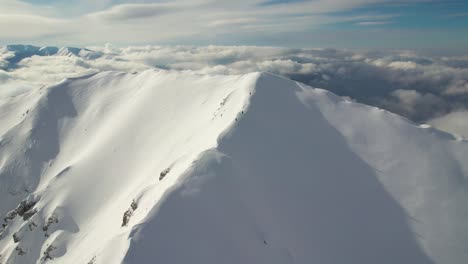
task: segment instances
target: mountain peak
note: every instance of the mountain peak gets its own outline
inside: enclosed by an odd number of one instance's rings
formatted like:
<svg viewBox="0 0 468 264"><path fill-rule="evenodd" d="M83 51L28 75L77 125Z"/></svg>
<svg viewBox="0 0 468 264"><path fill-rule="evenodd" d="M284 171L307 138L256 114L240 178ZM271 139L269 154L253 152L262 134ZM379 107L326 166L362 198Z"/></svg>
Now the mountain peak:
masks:
<svg viewBox="0 0 468 264"><path fill-rule="evenodd" d="M0 127L0 215L5 221L0 240L0 253L5 263L29 263L50 259L58 263L87 263L91 260L108 263L319 263L323 264L346 263L462 263L468 256L461 246L468 237L464 215L468 215L466 183L468 143L442 136L434 130L420 127L403 118L379 109L344 100L330 93L268 73L222 76L159 70L147 70L139 73L105 72L73 79L16 96L12 101L0 103L0 113L4 113Z"/></svg>

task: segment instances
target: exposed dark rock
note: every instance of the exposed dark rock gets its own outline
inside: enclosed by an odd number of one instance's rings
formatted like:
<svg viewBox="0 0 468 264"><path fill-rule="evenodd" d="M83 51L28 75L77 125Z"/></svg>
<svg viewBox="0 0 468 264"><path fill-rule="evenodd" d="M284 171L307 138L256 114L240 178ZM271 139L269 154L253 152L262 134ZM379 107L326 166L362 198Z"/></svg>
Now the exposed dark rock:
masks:
<svg viewBox="0 0 468 264"><path fill-rule="evenodd" d="M129 209L130 210L125 211L123 217L122 227L125 226L127 226L129 221L130 221L130 219L133 214L133 210Z"/></svg>
<svg viewBox="0 0 468 264"><path fill-rule="evenodd" d="M17 215L17 211L15 210L8 212L5 218L4 219L5 223L8 223L9 220L13 220Z"/></svg>
<svg viewBox="0 0 468 264"><path fill-rule="evenodd" d="M36 228L34 227L37 227L37 224L34 222L32 222L28 224L29 230L32 231Z"/></svg>
<svg viewBox="0 0 468 264"><path fill-rule="evenodd" d="M37 214L37 209L32 209L34 210L30 210L24 213L23 216L23 220L26 221L30 219L36 212Z"/></svg>
<svg viewBox="0 0 468 264"><path fill-rule="evenodd" d="M133 200L131 204L131 208L134 210L136 210L138 207L137 203Z"/></svg>
<svg viewBox="0 0 468 264"><path fill-rule="evenodd" d="M166 168L168 169L163 170L160 174L159 180L161 180L170 172L170 168Z"/></svg>
<svg viewBox="0 0 468 264"><path fill-rule="evenodd" d="M52 251L57 248L52 245L49 245L43 253L43 259L44 261L49 260L53 260L53 257L51 255Z"/></svg>
<svg viewBox="0 0 468 264"><path fill-rule="evenodd" d="M48 236L47 232L51 224L58 223L58 217L55 215L51 215L48 219L46 223L43 227L43 231L47 233L44 235Z"/></svg>
<svg viewBox="0 0 468 264"><path fill-rule="evenodd" d="M14 243L18 243L20 240L17 234L18 233L14 233L12 237L13 237L13 239Z"/></svg>
<svg viewBox="0 0 468 264"><path fill-rule="evenodd" d="M35 206L36 202L34 201L28 201L25 200L21 201L17 208L7 213L6 218L5 216L4 220L6 224L9 220L13 220L17 215L22 216L24 220L27 220L33 215L37 212L37 209L33 209L31 212L31 209Z"/></svg>
<svg viewBox="0 0 468 264"><path fill-rule="evenodd" d="M29 201L21 201L18 207L15 209L17 213L19 216L23 216L24 214L30 210L35 206L36 202L32 201L28 202Z"/></svg>
<svg viewBox="0 0 468 264"><path fill-rule="evenodd" d="M26 253L21 247L17 246L15 249L16 252L17 250L17 254L20 255L25 255Z"/></svg>
<svg viewBox="0 0 468 264"><path fill-rule="evenodd" d="M124 212L122 226L127 226L129 221L130 221L131 216L132 216L134 211L138 208L138 204L133 200L130 207L127 211Z"/></svg>

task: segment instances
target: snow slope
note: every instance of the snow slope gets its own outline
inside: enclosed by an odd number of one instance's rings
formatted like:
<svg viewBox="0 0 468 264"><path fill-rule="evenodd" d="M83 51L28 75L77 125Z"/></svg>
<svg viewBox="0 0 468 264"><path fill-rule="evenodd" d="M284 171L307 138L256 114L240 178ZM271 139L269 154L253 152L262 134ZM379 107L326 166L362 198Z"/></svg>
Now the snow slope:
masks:
<svg viewBox="0 0 468 264"><path fill-rule="evenodd" d="M464 264L468 259L468 210L467 204L468 143L429 127L420 127L398 116L375 108L349 102L323 90L315 89L269 74L261 73L233 76L213 76L150 70L136 74L105 72L64 81L59 84L0 99L0 215L5 224L0 240L0 263L317 263L321 264L350 263L433 263Z"/></svg>
<svg viewBox="0 0 468 264"><path fill-rule="evenodd" d="M88 59L95 59L100 57L104 55L104 54L100 52L94 51L84 48L64 47L60 48L54 47L38 47L30 45L20 45L8 45L2 48L0 54L3 54L5 60L11 64L16 64L22 60L29 57L36 56L69 56L76 56Z"/></svg>

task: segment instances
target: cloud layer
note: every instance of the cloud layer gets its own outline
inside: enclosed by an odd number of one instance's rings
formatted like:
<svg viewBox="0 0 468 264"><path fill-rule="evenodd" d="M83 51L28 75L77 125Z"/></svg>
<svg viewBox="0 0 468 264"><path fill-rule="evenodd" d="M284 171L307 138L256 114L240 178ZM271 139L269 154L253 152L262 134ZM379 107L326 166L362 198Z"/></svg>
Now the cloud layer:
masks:
<svg viewBox="0 0 468 264"><path fill-rule="evenodd" d="M51 43L62 45L102 45L108 42L116 43L120 45L165 44L204 45L208 44L227 45L272 45L293 47L308 47L315 46L357 48L442 48L466 50L467 34L463 13L468 6L460 0L451 1L435 0L302 0L298 1L284 0L239 0L235 1L217 0L185 0L173 1L151 0L71 0L67 1L47 0L1 0L0 5L0 44L29 43L44 45ZM424 10L424 15L418 10Z"/></svg>
<svg viewBox="0 0 468 264"><path fill-rule="evenodd" d="M293 49L269 47L234 46L207 46L203 47L181 46L150 46L117 48L107 45L103 47L91 47L95 52L82 50L72 53L67 49L61 49L55 56L29 56L14 64L11 63L14 53L5 48L0 49L0 75L0 96L56 82L66 77L72 77L105 70L115 70L131 72L152 68L188 71L206 74L238 74L256 71L266 71L281 75L317 87L324 88L340 95L349 97L357 101L386 109L406 117L416 122L429 122L448 131L455 131L452 127L459 127L464 121L468 107L468 57L446 57L422 56L408 51L394 52L369 52L361 53L332 49ZM467 135L464 131L457 128L459 134Z"/></svg>
<svg viewBox="0 0 468 264"><path fill-rule="evenodd" d="M433 119L428 121L428 123L434 126L455 134L468 138L468 111L455 111L444 116Z"/></svg>

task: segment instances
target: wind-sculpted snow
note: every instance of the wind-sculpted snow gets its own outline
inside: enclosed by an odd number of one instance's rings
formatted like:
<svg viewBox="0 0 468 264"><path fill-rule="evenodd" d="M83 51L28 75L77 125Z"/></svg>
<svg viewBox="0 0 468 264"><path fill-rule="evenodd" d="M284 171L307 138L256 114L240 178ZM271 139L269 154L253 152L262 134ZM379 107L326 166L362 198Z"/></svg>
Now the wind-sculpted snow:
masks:
<svg viewBox="0 0 468 264"><path fill-rule="evenodd" d="M401 117L375 108L347 101L330 93L269 74L259 73L223 76L150 70L139 73L106 72L63 81L63 82L0 100L0 220L4 222L0 243L1 263L229 263L317 263L324 264L425 263L464 264L468 258L464 245L468 243L467 208L468 143L429 127L420 127Z"/></svg>

